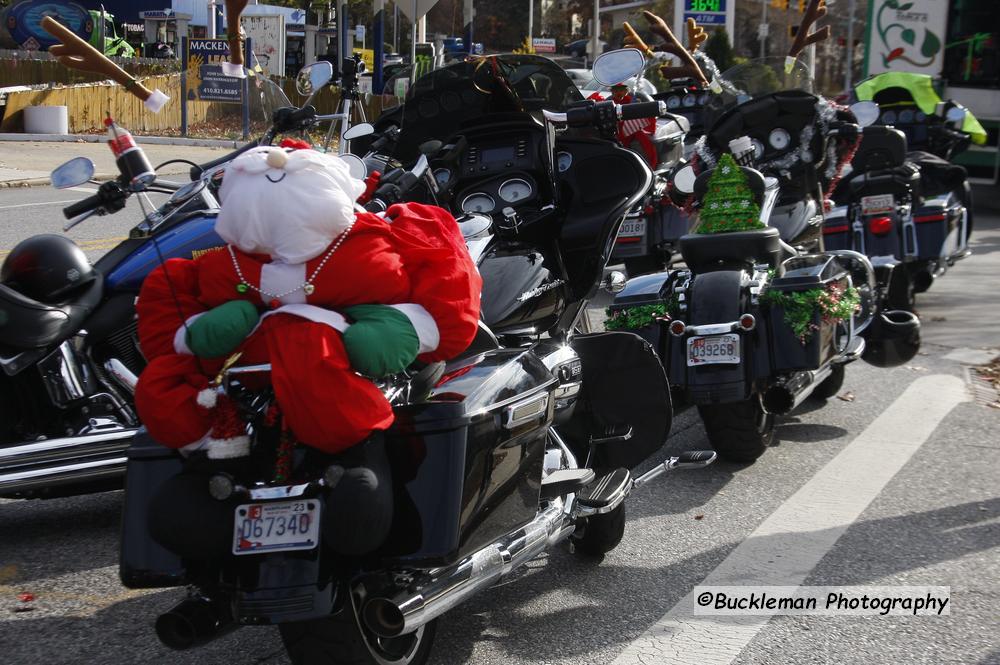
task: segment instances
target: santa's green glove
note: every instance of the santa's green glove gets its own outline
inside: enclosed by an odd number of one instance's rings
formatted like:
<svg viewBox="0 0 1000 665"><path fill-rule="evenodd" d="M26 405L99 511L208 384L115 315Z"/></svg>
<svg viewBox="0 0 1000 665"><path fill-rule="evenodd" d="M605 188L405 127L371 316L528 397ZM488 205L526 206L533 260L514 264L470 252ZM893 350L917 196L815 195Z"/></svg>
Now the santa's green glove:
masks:
<svg viewBox="0 0 1000 665"><path fill-rule="evenodd" d="M194 355L206 358L224 357L232 353L245 339L257 324L259 317L256 307L250 302L243 300L234 300L215 307L199 317L188 325L185 340Z"/></svg>
<svg viewBox="0 0 1000 665"><path fill-rule="evenodd" d="M373 377L381 377L402 371L414 361L419 352L419 341L417 333L408 317L395 308L383 305L359 305L345 309L345 313L354 321L343 334L343 342L351 364L355 371Z"/></svg>

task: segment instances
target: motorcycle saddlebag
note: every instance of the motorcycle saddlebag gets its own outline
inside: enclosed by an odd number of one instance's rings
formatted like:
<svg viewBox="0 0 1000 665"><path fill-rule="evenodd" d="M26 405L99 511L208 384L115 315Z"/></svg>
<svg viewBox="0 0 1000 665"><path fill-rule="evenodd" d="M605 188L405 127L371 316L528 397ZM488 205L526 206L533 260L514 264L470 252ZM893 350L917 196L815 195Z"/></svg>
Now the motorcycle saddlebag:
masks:
<svg viewBox="0 0 1000 665"><path fill-rule="evenodd" d="M847 206L836 206L826 215L822 231L823 235L824 247L829 250L853 249L851 239L852 230Z"/></svg>
<svg viewBox="0 0 1000 665"><path fill-rule="evenodd" d="M837 323L823 320L818 307L814 307L810 323L811 331L805 343L798 337L790 324L787 313L782 305L773 302L765 312L772 332L770 353L773 373L777 374L799 370L816 370L825 364L834 354L837 335ZM847 289L849 272L835 257L828 254L819 254L793 258L784 263L784 275L771 280L767 293L788 294L817 290L826 290L835 285Z"/></svg>
<svg viewBox="0 0 1000 665"><path fill-rule="evenodd" d="M666 441L672 421L672 407L669 386L661 361L650 343L630 332L606 332L576 336L570 344L582 360L583 386L572 421L559 428L581 463L590 456L590 465L598 475L617 468L634 468L658 450ZM627 440L591 444L591 439L603 438L610 427L624 428L631 427L631 435Z"/></svg>
<svg viewBox="0 0 1000 665"><path fill-rule="evenodd" d="M179 586L186 584L186 573L180 557L164 548L152 539L149 529L150 503L164 482L180 473L182 469L182 460L176 452L163 446L152 439L145 429L140 428L126 453L128 459L125 483L125 500L123 512L120 548L120 579L125 586L131 588L149 588Z"/></svg>
<svg viewBox="0 0 1000 665"><path fill-rule="evenodd" d="M553 393L558 383L539 358L528 348L492 350L450 362L426 400L396 408L396 421L386 433L386 447L393 470L395 505L393 527L380 555L414 565L443 565L464 557L530 521L537 513L546 438L553 416Z"/></svg>
<svg viewBox="0 0 1000 665"><path fill-rule="evenodd" d="M951 253L957 249L959 240L957 233L962 230L962 208L949 208L946 199L942 197L925 201L923 205L915 209L913 215L914 229L916 241L916 252L918 260L936 260ZM955 237L948 238L951 233L955 233Z"/></svg>

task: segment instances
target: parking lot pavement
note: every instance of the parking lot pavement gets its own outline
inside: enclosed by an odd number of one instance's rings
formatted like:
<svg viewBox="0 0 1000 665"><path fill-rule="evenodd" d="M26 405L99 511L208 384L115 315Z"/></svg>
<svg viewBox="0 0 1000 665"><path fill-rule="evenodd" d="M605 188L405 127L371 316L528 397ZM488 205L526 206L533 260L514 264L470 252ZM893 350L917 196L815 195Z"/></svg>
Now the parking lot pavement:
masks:
<svg viewBox="0 0 1000 665"><path fill-rule="evenodd" d="M990 408L969 390L970 362L999 353L1000 337L988 322L1000 309L1000 215L985 204L978 217L972 257L958 264L916 303L924 321L924 348L910 364L887 371L858 363L850 365L841 395L824 402L812 398L777 423L777 442L753 465L716 464L700 471L673 472L635 491L627 503L628 522L623 543L598 563L559 547L538 559L519 574L442 617L431 663L480 665L729 663L741 665L802 664L999 664L1000 548L1000 410ZM151 621L184 594L183 590L130 591L119 585L116 566L121 492L45 501L1 501L0 515L0 662L17 664L106 663L288 664L275 628L245 627L191 653L171 652L156 641ZM707 583L950 586L952 609L947 616L770 616L739 619L694 616L690 593L696 585ZM679 452L709 446L697 414L687 410L676 416L669 441L639 471ZM36 205L15 229L0 220L0 249L9 249L19 236L58 225L58 205ZM109 217L94 238L120 236L126 227ZM30 202L0 195L0 207ZM19 601L19 593L32 593L32 602Z"/></svg>

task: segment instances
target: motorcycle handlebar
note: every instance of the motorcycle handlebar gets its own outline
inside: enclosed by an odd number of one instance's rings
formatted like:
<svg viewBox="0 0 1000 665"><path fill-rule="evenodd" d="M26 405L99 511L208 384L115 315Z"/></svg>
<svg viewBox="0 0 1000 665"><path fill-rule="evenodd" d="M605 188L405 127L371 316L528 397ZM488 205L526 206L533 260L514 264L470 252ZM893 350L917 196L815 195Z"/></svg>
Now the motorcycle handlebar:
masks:
<svg viewBox="0 0 1000 665"><path fill-rule="evenodd" d="M626 120L658 117L667 111L664 102L654 101L649 102L633 103L622 105L618 107L618 115L621 120Z"/></svg>
<svg viewBox="0 0 1000 665"><path fill-rule="evenodd" d="M98 208L102 203L102 199L98 193L87 197L68 206L63 209L63 214L67 219L71 219L85 213Z"/></svg>
<svg viewBox="0 0 1000 665"><path fill-rule="evenodd" d="M603 101L569 108L565 113L543 111L544 115L550 122L563 123L575 127L595 126L604 127L621 120L658 117L667 114L666 103L658 101L635 103L620 105L612 101Z"/></svg>
<svg viewBox="0 0 1000 665"><path fill-rule="evenodd" d="M191 167L189 174L192 181L197 180L205 172L234 159L244 153L254 148L259 146L259 140L253 140L240 148L224 156L201 165Z"/></svg>
<svg viewBox="0 0 1000 665"><path fill-rule="evenodd" d="M117 181L107 181L100 185L97 193L87 197L63 209L64 216L69 220L102 207L108 212L116 212L122 209L129 194Z"/></svg>

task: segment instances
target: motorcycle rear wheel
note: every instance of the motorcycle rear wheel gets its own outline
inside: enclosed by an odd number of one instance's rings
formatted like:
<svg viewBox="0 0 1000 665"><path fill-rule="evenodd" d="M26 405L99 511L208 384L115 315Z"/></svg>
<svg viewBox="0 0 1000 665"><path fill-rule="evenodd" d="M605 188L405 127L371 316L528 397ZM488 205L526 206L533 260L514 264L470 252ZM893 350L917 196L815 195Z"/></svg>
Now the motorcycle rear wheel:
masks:
<svg viewBox="0 0 1000 665"><path fill-rule="evenodd" d="M773 414L767 413L763 408L759 396L755 395L745 402L705 405L699 405L698 410L706 431L710 443L719 456L731 462L742 463L750 463L759 458L773 440L775 419Z"/></svg>
<svg viewBox="0 0 1000 665"><path fill-rule="evenodd" d="M281 624L279 629L284 646L293 665L425 665L428 661L436 630L437 620L431 621L414 633L390 639L380 638L362 629L353 608L349 605L330 617L300 622Z"/></svg>
<svg viewBox="0 0 1000 665"><path fill-rule="evenodd" d="M583 555L594 557L600 557L614 549L623 539L626 520L624 502L608 513L588 517L580 533L572 536L575 551Z"/></svg>

